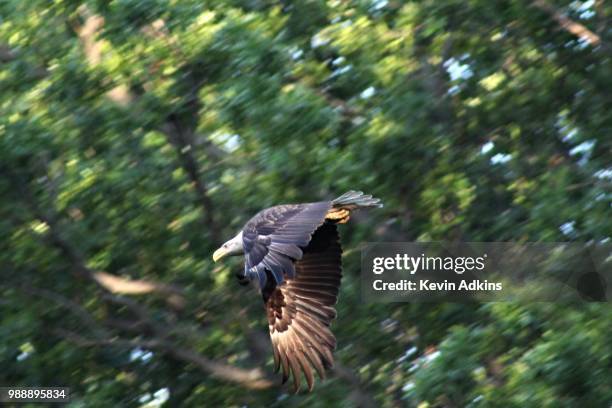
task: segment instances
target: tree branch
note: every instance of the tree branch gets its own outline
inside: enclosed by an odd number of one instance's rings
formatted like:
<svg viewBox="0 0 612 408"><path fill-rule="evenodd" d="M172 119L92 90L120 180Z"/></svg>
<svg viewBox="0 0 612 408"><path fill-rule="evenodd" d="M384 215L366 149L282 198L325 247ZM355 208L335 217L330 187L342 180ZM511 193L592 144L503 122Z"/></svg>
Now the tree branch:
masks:
<svg viewBox="0 0 612 408"><path fill-rule="evenodd" d="M193 364L201 370L215 378L226 381L237 383L248 389L260 390L272 387L275 383L263 374L260 369L244 369L209 359L191 349L156 338L148 339L97 338L95 339L87 338L76 333L63 329L59 328L54 330L54 334L80 347L115 346L129 348L140 347L165 353L181 361Z"/></svg>
<svg viewBox="0 0 612 408"><path fill-rule="evenodd" d="M180 122L175 114L170 113L166 122L161 128L167 139L175 148L182 168L186 172L194 187L198 201L204 209L204 222L208 229L212 240L215 244L219 243L220 231L215 221L213 204L208 194L208 189L200 174L197 160L193 152L195 145L193 141L194 126L184 127ZM72 27L82 43L83 51L89 64L93 66L99 65L103 60L102 47L98 35L104 25L104 18L91 12L85 5L78 10L85 20L84 24L80 25L74 22ZM185 55L182 51L177 40L170 35L163 20L157 20L142 29L144 34L152 38L164 38L175 54L185 59ZM120 84L107 93L107 97L115 103L125 106L137 99L124 84ZM195 106L192 113L197 115L197 93L199 86L195 86L190 89L188 96L188 103ZM218 150L207 148L207 152L212 151L218 155Z"/></svg>
<svg viewBox="0 0 612 408"><path fill-rule="evenodd" d="M83 25L79 25L77 22L73 22L73 29L77 35L82 45L83 51L90 66L96 66L100 64L102 60L102 43L97 38L104 25L105 21L103 17L91 13L86 6L80 6L79 11L85 21ZM105 94L108 98L119 105L126 106L132 102L133 98L128 88L125 84L119 84Z"/></svg>
<svg viewBox="0 0 612 408"><path fill-rule="evenodd" d="M148 310L143 306L129 298L117 296L108 288L109 276L100 274L87 267L83 256L63 237L58 228L58 223L55 215L42 210L24 183L19 183L18 188L27 206L35 217L47 224L49 229L48 233L49 243L59 249L77 271L77 275L96 283L103 299L125 307L136 317L136 325L143 329L137 334L144 334L147 328L151 329L153 337L149 339L142 339L138 338L126 339L115 337L103 325L98 323L82 306L60 295L49 291L30 288L30 292L51 300L63 307L68 308L81 318L86 325L97 338L91 339L63 329L56 329L55 334L80 346L86 347L115 345L125 347L133 347L138 346L159 350L179 360L192 363L202 371L222 380L238 383L249 389L264 389L272 386L274 382L264 376L259 369L244 369L204 357L196 351L185 347L172 339L172 334L178 330L174 330L172 324L167 321L159 323L152 318ZM10 176L14 174L9 169L0 168ZM115 279L111 278L111 286L118 284ZM103 276L105 279L100 280L95 277ZM122 280L121 284L126 285Z"/></svg>
<svg viewBox="0 0 612 408"><path fill-rule="evenodd" d="M265 376L259 368L251 369L244 369L216 361L211 360L206 358L200 354L189 349L178 347L167 351L177 358L186 362L190 362L199 367L202 371L210 373L214 377L224 380L241 384L247 388L252 389L264 389L272 387L276 382Z"/></svg>
<svg viewBox="0 0 612 408"><path fill-rule="evenodd" d="M219 244L220 229L217 225L214 215L214 206L208 194L208 189L200 174L197 161L193 152L193 144L192 140L193 136L190 130L184 129L175 115L171 114L167 123L161 128L166 136L169 143L175 147L181 167L186 172L194 187L197 197L197 201L201 206L204 213L204 218L203 220L209 231L211 239L215 244Z"/></svg>
<svg viewBox="0 0 612 408"><path fill-rule="evenodd" d="M52 291L35 287L28 284L17 284L15 287L22 292L31 296L39 297L48 300L57 304L61 307L69 311L73 314L93 332L97 336L108 336L109 334L107 330L102 326L99 323L82 305L64 296Z"/></svg>
<svg viewBox="0 0 612 408"><path fill-rule="evenodd" d="M559 24L562 29L584 40L592 46L603 45L599 36L585 26L571 19L557 10L551 5L544 0L534 0L532 4L536 7L545 12L554 20Z"/></svg>
<svg viewBox="0 0 612 408"><path fill-rule="evenodd" d="M168 337L169 327L153 323L148 314L147 310L130 299L117 297L112 295L105 295L104 298L113 302L127 307L137 315L140 320L136 321L137 325L132 325L130 329L140 326L146 321L145 325L153 328L153 336L148 338L140 338L126 339L114 335L96 321L90 313L79 304L61 295L51 291L34 287L28 284L16 286L22 292L49 300L69 310L76 316L88 327L95 338L90 338L63 328L56 328L52 329L53 334L80 347L89 347L112 346L130 348L139 347L160 351L184 362L192 363L202 371L218 379L238 383L249 389L265 389L274 385L274 381L265 376L260 369L246 369L209 359L191 349L175 343ZM122 321L122 325L129 326L130 321Z"/></svg>
<svg viewBox="0 0 612 408"><path fill-rule="evenodd" d="M97 272L93 272L93 278L102 286L110 292L115 294L136 295L140 295L155 292L168 295L167 301L177 308L182 308L185 304L185 300L182 295L182 291L178 288L174 286L147 280L133 280L117 276L101 271Z"/></svg>

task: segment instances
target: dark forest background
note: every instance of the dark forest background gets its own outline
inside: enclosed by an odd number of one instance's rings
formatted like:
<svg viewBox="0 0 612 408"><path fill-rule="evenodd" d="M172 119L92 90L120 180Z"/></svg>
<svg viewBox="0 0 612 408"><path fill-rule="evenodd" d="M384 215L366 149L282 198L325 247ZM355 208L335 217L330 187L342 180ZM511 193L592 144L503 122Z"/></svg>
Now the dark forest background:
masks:
<svg viewBox="0 0 612 408"><path fill-rule="evenodd" d="M74 396L70 407L236 406L509 407L609 407L612 403L612 308L606 303L367 304L359 298L360 248L366 241L542 241L609 242L611 233L612 125L612 3L607 1L527 0L320 1L78 0L37 1L5 0L0 7L0 385L69 386ZM352 188L382 197L386 207L357 217L343 229L344 277L334 329L338 339L337 368L309 394L291 395L272 372L272 358L261 301L255 289L238 286L233 274L243 268L239 260L213 265L210 254L258 210L279 203L329 200Z"/></svg>

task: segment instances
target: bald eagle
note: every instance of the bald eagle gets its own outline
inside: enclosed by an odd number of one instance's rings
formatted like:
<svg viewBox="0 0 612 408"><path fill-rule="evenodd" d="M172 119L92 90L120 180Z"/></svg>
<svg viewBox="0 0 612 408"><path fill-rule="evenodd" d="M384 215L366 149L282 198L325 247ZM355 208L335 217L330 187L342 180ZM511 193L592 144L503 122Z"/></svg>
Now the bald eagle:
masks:
<svg viewBox="0 0 612 408"><path fill-rule="evenodd" d="M249 220L237 235L222 245L213 255L214 262L229 255L245 255L245 270L237 276L242 285L254 280L258 285L266 308L276 372L282 367L284 384L292 373L295 392L299 391L302 372L311 391L314 384L313 368L323 380L326 369L332 367L336 340L330 329L330 323L336 316L335 307L341 279L341 248L336 224L347 222L352 211L363 208L382 207L380 200L356 191L350 191L333 200L312 203L280 205L262 210Z"/></svg>

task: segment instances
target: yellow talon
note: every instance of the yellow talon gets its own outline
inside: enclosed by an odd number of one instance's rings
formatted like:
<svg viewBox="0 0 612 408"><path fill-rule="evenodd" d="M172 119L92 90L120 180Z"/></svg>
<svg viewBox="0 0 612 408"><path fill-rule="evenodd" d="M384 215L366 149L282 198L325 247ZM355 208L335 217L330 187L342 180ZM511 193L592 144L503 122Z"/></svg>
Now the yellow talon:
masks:
<svg viewBox="0 0 612 408"><path fill-rule="evenodd" d="M345 223L347 222L349 217L350 211L345 209L335 209L337 210L332 210L327 213L326 215L326 219L336 221L339 223Z"/></svg>

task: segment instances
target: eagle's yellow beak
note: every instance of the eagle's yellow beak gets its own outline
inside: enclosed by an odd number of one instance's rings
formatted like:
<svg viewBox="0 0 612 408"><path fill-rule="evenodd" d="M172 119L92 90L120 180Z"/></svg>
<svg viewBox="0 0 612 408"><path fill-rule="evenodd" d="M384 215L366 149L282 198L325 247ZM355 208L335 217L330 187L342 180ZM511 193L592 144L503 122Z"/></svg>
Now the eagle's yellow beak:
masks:
<svg viewBox="0 0 612 408"><path fill-rule="evenodd" d="M218 248L213 254L213 261L216 262L227 255L227 249L223 247Z"/></svg>

